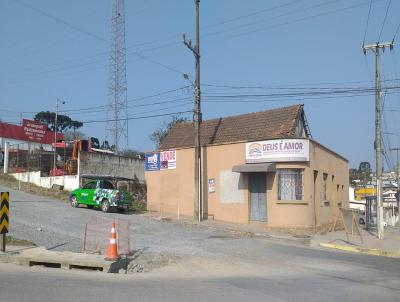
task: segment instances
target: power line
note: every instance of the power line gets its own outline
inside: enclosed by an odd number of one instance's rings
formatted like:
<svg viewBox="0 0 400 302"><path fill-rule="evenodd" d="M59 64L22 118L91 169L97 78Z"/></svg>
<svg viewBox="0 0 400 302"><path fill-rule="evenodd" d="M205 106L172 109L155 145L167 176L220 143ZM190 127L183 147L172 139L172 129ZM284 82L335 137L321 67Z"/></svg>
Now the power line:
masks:
<svg viewBox="0 0 400 302"><path fill-rule="evenodd" d="M382 26L380 32L378 40L378 44L380 41L381 37L384 27L388 14L389 9L391 4L391 0L389 0L389 1L385 15Z"/></svg>
<svg viewBox="0 0 400 302"><path fill-rule="evenodd" d="M167 113L160 114L154 115L143 116L135 117L136 116L127 117L126 120L135 120L146 119L156 117L166 116L175 115L186 113L193 112L193 110L186 110L188 111L183 111ZM83 121L84 124L92 123L96 123L111 122L115 120L111 119L107 119L105 120L95 120Z"/></svg>
<svg viewBox="0 0 400 302"><path fill-rule="evenodd" d="M309 16L300 18L293 20L276 24L274 25L263 27L248 31L238 34L229 36L229 38L233 38L238 37L245 35L252 34L257 32L275 28L305 21L323 16L335 13L352 9L356 7L362 6L366 4L365 2L362 2L357 4L338 9L332 10L322 13Z"/></svg>
<svg viewBox="0 0 400 302"><path fill-rule="evenodd" d="M363 42L363 46L365 43L365 41L368 27L370 16L372 4L372 0L370 2L369 9L367 17L366 25L364 35Z"/></svg>
<svg viewBox="0 0 400 302"><path fill-rule="evenodd" d="M110 42L106 39L90 32L83 29L63 20L48 13L43 10L39 9L35 7L25 3L19 0L15 0L13 1L17 3L38 13L51 19L55 21L71 28L86 35L103 42L109 43ZM161 63L155 60L147 58L148 57L144 56L137 52L128 50L128 51L136 56L140 57L142 59L157 65L164 67L164 68L177 73L182 74L183 74L183 72L176 69L163 63Z"/></svg>
<svg viewBox="0 0 400 302"><path fill-rule="evenodd" d="M393 44L394 42L394 41L399 31L400 27L400 22L399 25L398 25L393 38L392 41Z"/></svg>
<svg viewBox="0 0 400 302"><path fill-rule="evenodd" d="M209 37L214 35L223 33L231 31L238 29L241 29L245 27L253 26L253 25L268 21L275 19L279 19L279 18L291 15L296 14L316 8L327 5L338 1L334 0L332 1L331 1L320 3L316 5L312 5L305 8L300 9L289 12L283 13L279 15L267 18L262 19L255 21L243 24L229 28L209 33L204 35L204 37Z"/></svg>

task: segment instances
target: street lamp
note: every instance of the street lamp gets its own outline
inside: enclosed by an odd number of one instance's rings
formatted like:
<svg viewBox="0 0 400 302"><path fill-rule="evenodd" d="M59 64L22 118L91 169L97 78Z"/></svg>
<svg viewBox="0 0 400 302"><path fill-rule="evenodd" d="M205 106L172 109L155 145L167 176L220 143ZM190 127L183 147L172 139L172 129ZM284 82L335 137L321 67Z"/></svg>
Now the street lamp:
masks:
<svg viewBox="0 0 400 302"><path fill-rule="evenodd" d="M62 101L57 98L56 101L56 110L55 114L54 131L54 138L53 155L53 177L56 171L56 151L57 133L57 124L58 114L59 104L65 104L65 101Z"/></svg>

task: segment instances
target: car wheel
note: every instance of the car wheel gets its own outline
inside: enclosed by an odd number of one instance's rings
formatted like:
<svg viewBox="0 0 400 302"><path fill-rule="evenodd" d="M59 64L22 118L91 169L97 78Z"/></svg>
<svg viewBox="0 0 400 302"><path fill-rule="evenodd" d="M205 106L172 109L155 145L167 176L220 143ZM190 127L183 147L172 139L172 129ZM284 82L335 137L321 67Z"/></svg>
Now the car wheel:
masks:
<svg viewBox="0 0 400 302"><path fill-rule="evenodd" d="M74 196L71 196L70 201L72 207L78 207L79 205L76 195L72 195Z"/></svg>
<svg viewBox="0 0 400 302"><path fill-rule="evenodd" d="M102 202L101 206L101 210L105 213L107 213L108 212L110 208L110 204L108 200L106 199L105 198Z"/></svg>

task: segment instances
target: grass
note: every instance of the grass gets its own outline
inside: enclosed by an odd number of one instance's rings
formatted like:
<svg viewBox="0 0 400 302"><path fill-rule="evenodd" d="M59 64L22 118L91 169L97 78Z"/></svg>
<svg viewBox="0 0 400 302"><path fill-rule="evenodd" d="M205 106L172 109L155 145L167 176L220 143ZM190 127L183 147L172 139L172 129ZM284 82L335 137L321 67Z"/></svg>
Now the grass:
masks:
<svg viewBox="0 0 400 302"><path fill-rule="evenodd" d="M147 207L145 202L135 201L134 203L133 201L132 207L132 211L135 212L145 212L147 211Z"/></svg>
<svg viewBox="0 0 400 302"><path fill-rule="evenodd" d="M6 245L19 246L34 246L36 245L31 242L26 240L17 239L10 236L6 236Z"/></svg>

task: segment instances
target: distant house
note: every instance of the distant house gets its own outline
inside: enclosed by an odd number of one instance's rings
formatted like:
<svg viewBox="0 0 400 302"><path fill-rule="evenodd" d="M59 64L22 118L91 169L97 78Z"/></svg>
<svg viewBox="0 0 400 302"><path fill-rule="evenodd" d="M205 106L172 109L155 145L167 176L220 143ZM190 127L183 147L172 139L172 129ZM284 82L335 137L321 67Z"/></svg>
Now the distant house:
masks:
<svg viewBox="0 0 400 302"><path fill-rule="evenodd" d="M201 125L202 169L202 197L200 213L202 218L245 224L254 223L272 227L304 227L319 226L332 223L339 206L348 207L349 179L348 160L312 139L306 121L302 104L287 107L203 121ZM146 177L148 192L148 209L166 214L194 216L194 175L194 123L182 123L174 126L163 142L159 150L146 154Z"/></svg>

